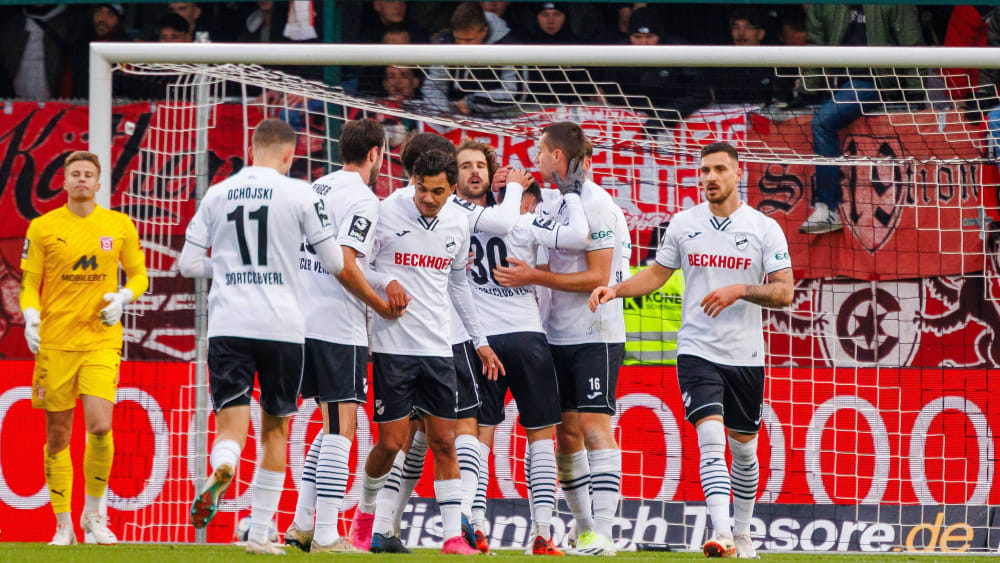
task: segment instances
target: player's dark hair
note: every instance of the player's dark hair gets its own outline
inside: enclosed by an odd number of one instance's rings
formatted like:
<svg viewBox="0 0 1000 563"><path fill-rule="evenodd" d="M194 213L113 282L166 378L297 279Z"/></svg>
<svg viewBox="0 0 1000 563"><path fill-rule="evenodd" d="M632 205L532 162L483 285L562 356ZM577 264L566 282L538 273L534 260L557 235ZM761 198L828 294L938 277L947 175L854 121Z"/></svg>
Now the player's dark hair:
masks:
<svg viewBox="0 0 1000 563"><path fill-rule="evenodd" d="M577 123L567 121L553 123L547 126L542 130L551 150L559 149L563 152L567 160L578 159L583 159L586 155L586 137L582 129Z"/></svg>
<svg viewBox="0 0 1000 563"><path fill-rule="evenodd" d="M528 186L524 186L523 193L528 194L534 197L539 204L542 200L541 189L537 181L532 178Z"/></svg>
<svg viewBox="0 0 1000 563"><path fill-rule="evenodd" d="M483 10L479 2L462 2L455 10L450 20L450 26L453 31L471 30L473 29L478 30L489 26Z"/></svg>
<svg viewBox="0 0 1000 563"><path fill-rule="evenodd" d="M277 145L295 145L297 141L296 131L289 124L279 119L269 118L260 122L254 130L252 137L252 146L257 150Z"/></svg>
<svg viewBox="0 0 1000 563"><path fill-rule="evenodd" d="M374 148L383 149L385 141L385 134L382 124L372 119L362 119L345 123L339 138L339 149L344 164L360 165L364 163L370 150Z"/></svg>
<svg viewBox="0 0 1000 563"><path fill-rule="evenodd" d="M492 183L493 177L499 166L496 149L490 145L476 141L470 138L466 137L457 148L456 155L465 150L472 150L482 152L486 160L488 171L487 183Z"/></svg>
<svg viewBox="0 0 1000 563"><path fill-rule="evenodd" d="M96 167L99 175L101 168L98 156L96 154L86 151L74 151L67 156L64 162L64 169L74 162L83 161L90 162Z"/></svg>
<svg viewBox="0 0 1000 563"><path fill-rule="evenodd" d="M434 133L422 132L411 136L404 144L401 150L401 163L407 175L411 177L414 175L413 170L414 164L421 155L431 150L435 150L448 154L455 155L455 148L453 144L445 138Z"/></svg>
<svg viewBox="0 0 1000 563"><path fill-rule="evenodd" d="M171 12L163 15L158 21L157 30L158 33L164 29L172 29L180 32L187 33L191 33L191 27L188 21L183 17L176 13Z"/></svg>
<svg viewBox="0 0 1000 563"><path fill-rule="evenodd" d="M737 162L739 162L739 156L737 151L729 143L723 142L714 142L702 148L700 156L703 158L709 155L722 152L726 153Z"/></svg>
<svg viewBox="0 0 1000 563"><path fill-rule="evenodd" d="M458 177L458 168L454 155L440 151L434 150L430 150L421 155L414 164L413 172L413 176L423 178L437 175L444 172L449 185L456 185Z"/></svg>

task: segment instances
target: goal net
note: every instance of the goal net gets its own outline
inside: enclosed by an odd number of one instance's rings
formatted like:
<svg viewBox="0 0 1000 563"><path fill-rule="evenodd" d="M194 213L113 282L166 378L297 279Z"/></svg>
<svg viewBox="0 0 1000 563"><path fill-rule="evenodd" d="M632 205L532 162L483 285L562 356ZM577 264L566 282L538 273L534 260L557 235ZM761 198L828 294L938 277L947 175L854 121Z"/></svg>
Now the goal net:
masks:
<svg viewBox="0 0 1000 563"><path fill-rule="evenodd" d="M337 137L344 121L370 116L384 123L390 147L375 191L381 198L408 182L399 160L400 146L415 132L435 132L458 144L466 136L495 146L502 165L532 170L541 128L561 119L579 122L594 145L592 178L613 196L629 220L634 268L649 264L661 232L673 214L703 201L697 171L700 148L714 141L728 141L741 152L741 199L776 220L787 236L796 280L793 306L765 312L768 372L759 448L761 476L751 534L759 551L995 551L1000 540L991 527L1000 498L994 489L995 443L991 428L999 422L1000 310L997 259L1000 116L996 88L974 88L968 72L980 66L1000 67L1000 58L969 50L946 61L927 49L874 49L875 57L844 49L760 50L645 48L497 48L472 53L429 47L390 51L376 47L302 47L195 45L173 52L112 45L99 53L114 63L110 94L92 98L91 112L116 116L103 129L106 149L131 126L147 128L127 166L122 202L137 223L163 282L139 303L158 313L135 319L131 356L139 361L156 351L159 363L132 362L121 378L145 413L162 413L115 433L140 445L117 459L112 480L112 508L112 525L125 541L194 541L186 516L197 485L205 473L214 423L205 400L204 342L194 338L205 311L194 312L200 294L174 267L198 192L246 165L250 132L265 116L286 119L300 134L292 175L310 181L340 167ZM697 436L684 414L674 368L646 356L621 369L614 426L623 454L622 501L613 534L620 550L663 545L697 550L712 532L699 480ZM498 430L490 463L489 535L495 548L521 548L531 538L524 470L525 437L508 396L507 419ZM231 542L250 506L260 408L253 402L254 423L236 480L206 534L210 542ZM322 423L314 403L306 401L292 422L289 472L275 528L283 532L290 522L306 449ZM412 547L439 545L441 529L428 465L404 518L403 540ZM663 341L664 293L626 302L630 342ZM367 406L360 411L351 469L364 457L376 435ZM810 215L824 200L839 217L839 228L809 234ZM564 543L572 518L562 500L553 522L555 541ZM341 518L350 517L361 484L354 472ZM318 79L326 69L303 64L341 64L336 87ZM127 103L136 96L154 97L156 102Z"/></svg>

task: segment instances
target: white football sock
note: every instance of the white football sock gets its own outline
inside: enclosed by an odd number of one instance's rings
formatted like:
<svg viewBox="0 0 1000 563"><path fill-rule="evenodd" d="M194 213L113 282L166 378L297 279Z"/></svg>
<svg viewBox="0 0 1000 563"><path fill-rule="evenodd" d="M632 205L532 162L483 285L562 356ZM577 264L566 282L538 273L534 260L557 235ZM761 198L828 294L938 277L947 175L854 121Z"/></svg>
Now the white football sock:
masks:
<svg viewBox="0 0 1000 563"><path fill-rule="evenodd" d="M386 481L382 488L377 494L375 516L372 532L388 536L395 534L393 528L396 514L397 502L405 457L407 452L400 450L395 457L392 468Z"/></svg>
<svg viewBox="0 0 1000 563"><path fill-rule="evenodd" d="M323 432L318 432L309 448L303 468L302 481L299 489L295 514L293 522L299 530L307 531L314 529L314 523L316 504L316 469L323 438Z"/></svg>
<svg viewBox="0 0 1000 563"><path fill-rule="evenodd" d="M526 463L527 478L532 516L537 533L545 539L551 539L551 518L555 505L557 474L553 440L549 439L543 439L530 443ZM534 537L528 540L533 541Z"/></svg>
<svg viewBox="0 0 1000 563"><path fill-rule="evenodd" d="M381 490L389 475L389 472L380 476L372 477L362 470L363 478L361 496L358 506L358 510L365 514L374 514L375 508L375 502L378 492Z"/></svg>
<svg viewBox="0 0 1000 563"><path fill-rule="evenodd" d="M600 450L588 451L588 459L590 464L594 521L595 531L606 538L612 538L612 527L618 510L620 499L621 465L621 454L619 449L606 449Z"/></svg>
<svg viewBox="0 0 1000 563"><path fill-rule="evenodd" d="M253 486L253 497L251 515L251 524L249 532L249 539L261 543L269 543L269 528L279 504L285 480L285 472L268 471L258 467Z"/></svg>
<svg viewBox="0 0 1000 563"><path fill-rule="evenodd" d="M479 442L477 438L471 435L460 435L455 437L455 447L459 465L462 488L461 493L461 512L465 515L471 515L472 505L477 491L479 479Z"/></svg>
<svg viewBox="0 0 1000 563"><path fill-rule="evenodd" d="M726 445L725 430L723 423L717 420L710 420L701 423L697 428L698 439L700 454L700 478L709 514L716 534L723 537L732 537L732 532L730 525L729 507L730 501L730 480L725 458L725 449Z"/></svg>
<svg viewBox="0 0 1000 563"><path fill-rule="evenodd" d="M576 521L577 534L592 530L594 526L594 522L592 513L590 488L591 484L591 472L586 450L581 450L575 453L557 456L558 475L565 499Z"/></svg>
<svg viewBox="0 0 1000 563"><path fill-rule="evenodd" d="M393 526L395 530L401 530L401 519L411 496L422 474L428 447L426 435L423 431L417 431L414 436L409 449L406 453L403 465L398 495L396 499L397 504Z"/></svg>
<svg viewBox="0 0 1000 563"><path fill-rule="evenodd" d="M731 484L733 496L734 535L749 535L750 523L753 513L759 482L759 467L757 455L758 438L754 436L749 442L744 443L729 437L729 443L732 454L731 475Z"/></svg>
<svg viewBox="0 0 1000 563"><path fill-rule="evenodd" d="M461 490L462 484L460 479L449 479L447 480L435 480L434 485L435 493L442 519L442 539L446 541L461 534Z"/></svg>
<svg viewBox="0 0 1000 563"><path fill-rule="evenodd" d="M233 440L216 440L213 445L210 457L210 463L214 473L222 464L228 465L235 470L239 462L241 450L237 442Z"/></svg>
<svg viewBox="0 0 1000 563"><path fill-rule="evenodd" d="M480 442L478 446L480 463L478 475L478 484L474 501L472 506L471 523L476 529L486 533L486 511L487 507L486 500L490 474L489 467L490 446Z"/></svg>
<svg viewBox="0 0 1000 563"><path fill-rule="evenodd" d="M319 461L317 465L316 486L317 501L316 514L316 529L314 540L319 544L325 546L331 545L339 536L338 527L339 514L350 473L348 462L352 441L338 434L326 434L323 438Z"/></svg>

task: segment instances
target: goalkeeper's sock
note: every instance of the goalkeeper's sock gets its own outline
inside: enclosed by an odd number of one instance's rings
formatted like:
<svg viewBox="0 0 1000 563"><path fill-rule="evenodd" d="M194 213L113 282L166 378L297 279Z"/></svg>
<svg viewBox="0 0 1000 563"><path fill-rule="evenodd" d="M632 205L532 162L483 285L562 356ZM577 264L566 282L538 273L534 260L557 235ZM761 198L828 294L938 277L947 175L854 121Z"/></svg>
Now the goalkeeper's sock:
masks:
<svg viewBox="0 0 1000 563"><path fill-rule="evenodd" d="M340 536L337 528L340 510L350 474L350 469L348 463L352 441L339 434L326 434L323 438L321 451L317 469L317 485L316 532L314 538L318 544L326 546L330 545Z"/></svg>
<svg viewBox="0 0 1000 563"><path fill-rule="evenodd" d="M749 535L749 530L758 488L759 476L759 467L757 455L757 449L758 441L756 436L748 442L744 443L729 437L729 443L732 454L731 477L733 499L734 535Z"/></svg>
<svg viewBox="0 0 1000 563"><path fill-rule="evenodd" d="M235 470L237 467L240 459L241 449L237 441L226 439L216 440L213 444L210 456L210 463L214 473L221 465L228 465Z"/></svg>
<svg viewBox="0 0 1000 563"><path fill-rule="evenodd" d="M588 451L588 460L590 464L594 521L595 531L606 538L611 538L614 520L619 507L621 474L621 452L617 448Z"/></svg>
<svg viewBox="0 0 1000 563"><path fill-rule="evenodd" d="M591 471L586 450L581 450L574 453L557 456L557 460L559 480L564 493L565 499L576 521L578 534L593 530L594 522L591 505L591 496L590 492L591 480Z"/></svg>
<svg viewBox="0 0 1000 563"><path fill-rule="evenodd" d="M285 472L271 471L258 467L253 486L253 498L251 512L251 524L248 538L259 543L269 543L269 528L273 519L279 503L285 480Z"/></svg>
<svg viewBox="0 0 1000 563"><path fill-rule="evenodd" d="M730 479L725 457L726 438L723 422L716 420L708 420L698 425L697 431L700 454L700 478L708 510L716 535L726 537L732 537L732 530L730 526L729 506L730 502Z"/></svg>
<svg viewBox="0 0 1000 563"><path fill-rule="evenodd" d="M296 510L293 522L299 530L307 531L314 529L314 522L317 498L316 493L316 476L317 464L324 435L322 431L317 433L309 448L303 468L302 481L298 494Z"/></svg>
<svg viewBox="0 0 1000 563"><path fill-rule="evenodd" d="M46 447L44 451L44 468L46 481L50 495L50 501L54 512L57 516L62 513L70 514L71 510L71 505L73 478L73 468L69 446L50 456Z"/></svg>
<svg viewBox="0 0 1000 563"><path fill-rule="evenodd" d="M424 431L416 431L404 459L399 488L399 493L396 500L395 518L393 524L395 530L401 530L401 520L411 496L422 474L428 447L428 441Z"/></svg>
<svg viewBox="0 0 1000 563"><path fill-rule="evenodd" d="M87 434L87 440L83 460L83 467L85 478L85 486L87 498L87 512L94 506L94 511L104 494L110 474L114 455L114 445L112 431L103 435Z"/></svg>
<svg viewBox="0 0 1000 563"><path fill-rule="evenodd" d="M406 457L406 451L399 450L395 458L389 476L377 495L375 515L372 532L381 534L387 537L393 535L393 528L396 514L397 500L399 493L404 461Z"/></svg>
<svg viewBox="0 0 1000 563"><path fill-rule="evenodd" d="M478 485L474 502L472 508L471 522L475 529L479 530L485 533L486 529L486 517L485 515L487 507L486 502L490 471L489 468L489 462L490 448L487 444L480 442L479 446L480 461Z"/></svg>
<svg viewBox="0 0 1000 563"><path fill-rule="evenodd" d="M472 506L476 493L479 481L478 477L480 461L479 456L479 441L475 436L464 434L455 437L455 449L459 464L461 483L461 511L463 515L471 515Z"/></svg>

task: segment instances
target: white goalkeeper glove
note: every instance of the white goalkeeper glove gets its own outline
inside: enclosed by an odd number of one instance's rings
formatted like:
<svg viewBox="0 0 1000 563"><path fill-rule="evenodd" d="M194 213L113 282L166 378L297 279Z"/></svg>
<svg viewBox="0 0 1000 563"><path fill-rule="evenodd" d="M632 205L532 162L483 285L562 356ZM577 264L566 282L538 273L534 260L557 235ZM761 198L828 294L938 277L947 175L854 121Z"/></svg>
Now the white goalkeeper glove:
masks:
<svg viewBox="0 0 1000 563"><path fill-rule="evenodd" d="M110 303L100 311L99 316L101 323L106 326L113 326L119 322L123 312L124 305L132 302L133 298L133 292L126 288L114 293L108 293L103 296L104 300Z"/></svg>
<svg viewBox="0 0 1000 563"><path fill-rule="evenodd" d="M40 313L37 309L31 308L27 308L22 313L25 323L25 329L24 334L27 345L32 354L37 354L40 346Z"/></svg>

